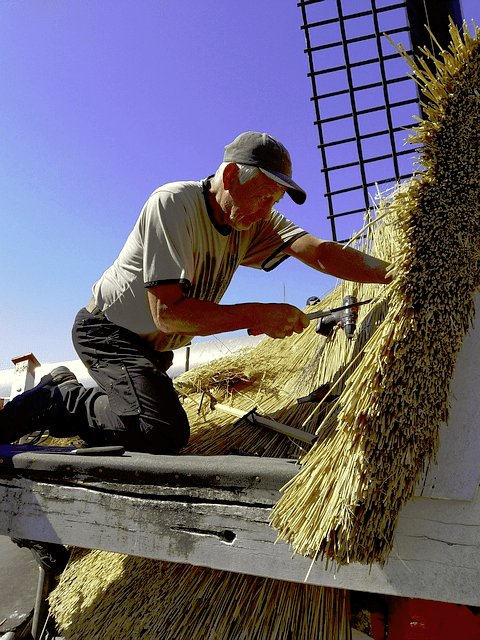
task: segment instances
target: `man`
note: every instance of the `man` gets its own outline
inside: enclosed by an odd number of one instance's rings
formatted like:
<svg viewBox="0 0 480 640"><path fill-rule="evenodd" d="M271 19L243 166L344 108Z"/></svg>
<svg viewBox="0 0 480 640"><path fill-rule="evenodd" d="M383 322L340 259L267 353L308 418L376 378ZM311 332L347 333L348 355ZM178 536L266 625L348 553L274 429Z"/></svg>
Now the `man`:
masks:
<svg viewBox="0 0 480 640"><path fill-rule="evenodd" d="M36 387L7 403L0 415L0 441L10 442L33 430L48 428L52 436L80 435L90 445L121 444L128 449L153 453L175 453L189 441L188 420L166 372L172 361L172 350L187 344L193 336L245 329L275 338L283 338L303 331L309 324L307 316L299 309L289 304L249 302L223 306L220 301L236 269L241 265L271 270L290 255L315 269L340 278L362 282L387 283L386 263L356 250L314 237L278 213L274 207L286 192L297 204L303 204L307 194L293 181L290 155L281 143L266 133L245 132L225 147L224 158L215 175L205 180L167 184L155 191L147 201L133 230L116 260L93 287L93 298L76 316L72 334L75 349L99 387L86 390L67 368L59 367L43 378Z"/></svg>

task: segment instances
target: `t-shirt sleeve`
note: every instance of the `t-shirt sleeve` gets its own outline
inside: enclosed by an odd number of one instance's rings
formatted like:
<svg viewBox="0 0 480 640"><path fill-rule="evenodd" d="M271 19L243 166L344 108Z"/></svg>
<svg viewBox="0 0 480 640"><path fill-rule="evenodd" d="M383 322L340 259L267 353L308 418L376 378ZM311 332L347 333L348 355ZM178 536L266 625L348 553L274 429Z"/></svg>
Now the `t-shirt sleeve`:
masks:
<svg viewBox="0 0 480 640"><path fill-rule="evenodd" d="M175 201L174 195L167 190L157 190L147 201L142 211L141 218L141 234L143 238L143 270L145 287L151 287L160 284L178 283L190 288L193 272L193 257L192 239L185 207Z"/></svg>
<svg viewBox="0 0 480 640"><path fill-rule="evenodd" d="M289 256L282 251L296 239L308 233L275 210L273 210L269 219L261 222L254 226L251 243L247 252L241 264L249 267L260 268L269 272Z"/></svg>

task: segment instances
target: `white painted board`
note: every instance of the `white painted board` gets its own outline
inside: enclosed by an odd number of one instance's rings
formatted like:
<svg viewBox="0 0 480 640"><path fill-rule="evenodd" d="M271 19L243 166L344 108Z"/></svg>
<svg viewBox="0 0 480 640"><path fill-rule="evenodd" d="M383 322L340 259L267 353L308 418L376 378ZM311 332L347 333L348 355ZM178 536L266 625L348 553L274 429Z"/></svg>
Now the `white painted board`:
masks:
<svg viewBox="0 0 480 640"><path fill-rule="evenodd" d="M480 483L480 294L477 293L475 298L476 318L470 331L466 336L457 360L450 391L450 413L448 423L440 426L440 444L436 459L430 466L417 488L417 494L434 498L461 500L474 500Z"/></svg>

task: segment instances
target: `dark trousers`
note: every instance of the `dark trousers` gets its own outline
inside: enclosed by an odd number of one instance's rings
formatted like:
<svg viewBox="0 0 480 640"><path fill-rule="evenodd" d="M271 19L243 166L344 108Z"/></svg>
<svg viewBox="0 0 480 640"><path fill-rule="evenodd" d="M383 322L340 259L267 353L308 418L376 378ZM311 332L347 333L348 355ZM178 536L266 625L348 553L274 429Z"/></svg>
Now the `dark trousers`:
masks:
<svg viewBox="0 0 480 640"><path fill-rule="evenodd" d="M187 417L173 386L172 381L165 371L171 360L171 352L161 353L151 349L147 342L134 333L112 323L102 314L94 315L83 308L77 314L72 331L73 344L81 360L98 386L93 389L86 389L80 385L69 390L66 401L69 412L84 424L76 430L91 445L122 444L128 450L164 454L174 453L187 444L189 436L189 426Z"/></svg>

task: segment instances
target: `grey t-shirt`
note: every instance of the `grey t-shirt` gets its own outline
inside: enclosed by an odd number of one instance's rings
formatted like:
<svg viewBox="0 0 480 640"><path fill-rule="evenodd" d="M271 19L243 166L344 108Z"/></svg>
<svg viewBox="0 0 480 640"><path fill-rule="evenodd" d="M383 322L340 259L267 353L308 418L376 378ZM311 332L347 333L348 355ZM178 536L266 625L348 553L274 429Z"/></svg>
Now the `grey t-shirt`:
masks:
<svg viewBox="0 0 480 640"><path fill-rule="evenodd" d="M134 227L118 257L93 286L94 300L109 320L147 338L155 348L160 350L175 349L188 343L191 337L181 335L165 336L158 332L148 305L147 288L159 284L178 283L184 286L186 295L198 299L219 302L227 288L236 270L240 265L271 270L287 257L281 250L306 232L274 210L268 220L259 221L243 232L219 226L213 218L206 203L207 181L190 181L166 184L154 191L145 204Z"/></svg>

